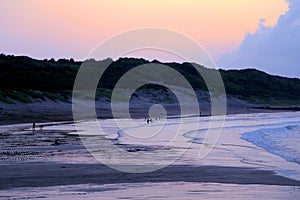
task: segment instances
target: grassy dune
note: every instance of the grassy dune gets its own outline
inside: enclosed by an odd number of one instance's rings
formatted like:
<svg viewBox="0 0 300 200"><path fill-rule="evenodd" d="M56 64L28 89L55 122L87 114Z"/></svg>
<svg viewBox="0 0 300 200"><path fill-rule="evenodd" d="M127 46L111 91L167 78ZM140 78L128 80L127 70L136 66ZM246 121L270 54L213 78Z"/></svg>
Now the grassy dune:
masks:
<svg viewBox="0 0 300 200"><path fill-rule="evenodd" d="M46 60L38 60L23 56L11 56L0 54L0 101L11 104L16 102L31 103L36 100L41 100L50 99L54 101L70 102L74 82L78 70L83 62L77 62L72 59L62 59L55 61L54 59ZM253 69L247 69L243 70L219 70L224 82L227 95L235 97L256 104L265 104L279 106L285 106L300 105L300 79L295 79L269 75L263 72ZM143 64L160 63L157 61L150 62L144 59L122 58L113 62L105 72L99 82L96 98L103 97L109 99L111 96L111 92L117 82L126 72L135 67ZM195 91L207 91L207 88L202 78L190 63L161 63L170 67L181 73L190 83ZM138 92L164 91L162 95L168 95L168 89L158 85L149 84L140 88ZM202 70L208 73L213 70L200 66ZM103 61L88 60L92 63L96 65Z"/></svg>

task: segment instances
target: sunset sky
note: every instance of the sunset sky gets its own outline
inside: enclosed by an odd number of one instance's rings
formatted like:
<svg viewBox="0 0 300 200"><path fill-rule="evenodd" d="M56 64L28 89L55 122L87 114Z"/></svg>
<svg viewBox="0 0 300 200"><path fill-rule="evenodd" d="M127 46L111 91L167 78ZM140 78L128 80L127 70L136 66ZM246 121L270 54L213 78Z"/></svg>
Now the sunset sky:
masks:
<svg viewBox="0 0 300 200"><path fill-rule="evenodd" d="M289 4L284 0L184 0L113 0L109 1L99 0L42 0L1 0L0 5L0 52L5 54L26 55L36 58L74 58L78 60L84 59L92 49L100 43L116 34L133 29L145 27L156 27L169 29L177 31L191 38L206 48L213 58L218 61L223 55L237 50L243 41L247 33L255 34L262 18L266 21L260 25L266 27L272 27L276 25L280 16L288 12Z"/></svg>

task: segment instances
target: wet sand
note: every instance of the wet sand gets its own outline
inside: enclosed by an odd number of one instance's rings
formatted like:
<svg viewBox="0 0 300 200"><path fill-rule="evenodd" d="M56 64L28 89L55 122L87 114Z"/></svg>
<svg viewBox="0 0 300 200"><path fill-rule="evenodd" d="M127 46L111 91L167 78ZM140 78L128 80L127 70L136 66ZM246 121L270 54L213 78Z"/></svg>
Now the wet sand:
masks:
<svg viewBox="0 0 300 200"><path fill-rule="evenodd" d="M24 163L26 164L8 165L0 166L1 175L0 180L0 189L7 189L23 187L43 187L69 185L82 184L102 184L131 183L138 183L149 182L153 183L174 182L186 182L209 183L243 184L273 185L288 186L300 186L300 181L289 179L275 174L274 172L265 170L259 170L252 168L231 167L213 166L196 166L172 165L157 171L149 173L137 174L120 172L107 167L107 166L99 164L69 164L47 163Z"/></svg>

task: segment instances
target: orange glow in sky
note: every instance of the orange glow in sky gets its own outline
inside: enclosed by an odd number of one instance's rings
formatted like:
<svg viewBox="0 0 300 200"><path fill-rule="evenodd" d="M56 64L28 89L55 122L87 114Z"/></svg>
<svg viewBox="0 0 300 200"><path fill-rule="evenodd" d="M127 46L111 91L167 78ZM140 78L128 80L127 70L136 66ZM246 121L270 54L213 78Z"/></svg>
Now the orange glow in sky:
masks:
<svg viewBox="0 0 300 200"><path fill-rule="evenodd" d="M247 32L254 32L257 28L260 18L266 19L266 25L275 25L279 16L287 11L289 5L283 0L169 0L112 0L108 1L102 0L42 0L26 0L22 1L14 0L1 0L0 5L0 24L1 30L0 37L1 45L0 49L1 53L14 54L23 54L38 58L63 57L73 57L77 59L84 59L90 51L101 42L110 37L121 32L142 27L157 27L171 29L184 34L201 44L214 56L230 51L238 47Z"/></svg>

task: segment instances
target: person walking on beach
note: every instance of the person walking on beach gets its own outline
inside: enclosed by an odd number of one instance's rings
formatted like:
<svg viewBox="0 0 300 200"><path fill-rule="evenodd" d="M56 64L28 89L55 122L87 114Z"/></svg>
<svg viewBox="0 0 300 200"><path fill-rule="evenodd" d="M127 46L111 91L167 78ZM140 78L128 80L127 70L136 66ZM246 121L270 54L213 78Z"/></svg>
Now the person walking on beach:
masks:
<svg viewBox="0 0 300 200"><path fill-rule="evenodd" d="M36 122L33 122L32 129L32 131L35 131L36 126Z"/></svg>

